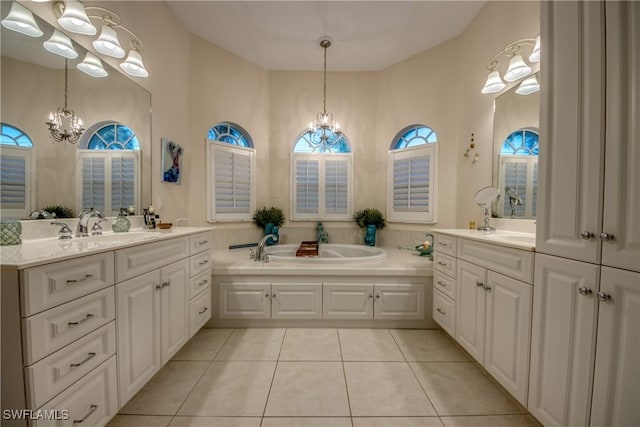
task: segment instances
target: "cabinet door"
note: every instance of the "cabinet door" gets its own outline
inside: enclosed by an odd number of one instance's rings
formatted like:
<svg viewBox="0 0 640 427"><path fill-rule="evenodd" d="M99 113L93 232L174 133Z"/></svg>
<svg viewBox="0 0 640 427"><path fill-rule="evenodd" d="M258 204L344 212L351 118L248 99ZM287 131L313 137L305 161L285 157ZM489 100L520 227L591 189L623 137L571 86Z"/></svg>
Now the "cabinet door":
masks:
<svg viewBox="0 0 640 427"><path fill-rule="evenodd" d="M455 301L438 290L434 288L433 297L433 318L451 337L455 338L455 330L456 306Z"/></svg>
<svg viewBox="0 0 640 427"><path fill-rule="evenodd" d="M161 296L161 360L163 364L171 358L186 342L189 338L189 313L188 309L189 281L189 262L187 258L160 269L162 287Z"/></svg>
<svg viewBox="0 0 640 427"><path fill-rule="evenodd" d="M322 283L316 283L295 284L289 283L272 283L271 290L272 297L271 304L271 317L274 319L322 319Z"/></svg>
<svg viewBox="0 0 640 427"><path fill-rule="evenodd" d="M597 302L595 295L598 291L599 266L566 259L536 254L535 261L532 342L530 381L528 403L528 410L545 426L586 426L589 419L594 361Z"/></svg>
<svg viewBox="0 0 640 427"><path fill-rule="evenodd" d="M270 319L271 285L262 283L245 284L221 283L219 291L220 293L220 299L219 314L220 318L235 319Z"/></svg>
<svg viewBox="0 0 640 427"><path fill-rule="evenodd" d="M487 308L486 312L485 369L490 373L522 404L526 405L528 385L531 328L532 286L514 279L489 271L487 275Z"/></svg>
<svg viewBox="0 0 640 427"><path fill-rule="evenodd" d="M328 319L373 319L373 284L323 284L323 318Z"/></svg>
<svg viewBox="0 0 640 427"><path fill-rule="evenodd" d="M637 400L640 395L640 334L637 329L640 324L640 274L623 270L603 267L601 278L601 290L608 299L599 303L596 361L591 420L591 426L640 426L640 407Z"/></svg>
<svg viewBox="0 0 640 427"><path fill-rule="evenodd" d="M457 286L456 309L456 339L479 363L484 364L485 319L486 301L486 292L484 288L486 285L486 270L473 264L458 259L457 268Z"/></svg>
<svg viewBox="0 0 640 427"><path fill-rule="evenodd" d="M603 145L604 93L604 27L603 2L550 2L541 2L541 38L544 42L541 74L541 96L540 139L539 172L536 251L591 262L598 262L601 244L598 238L602 205L602 184L604 149ZM590 233L594 236L587 239L581 238L581 232Z"/></svg>
<svg viewBox="0 0 640 427"><path fill-rule="evenodd" d="M424 285L414 284L399 285L399 284L380 285L376 284L374 288L375 299L374 304L374 319L385 320L397 320L424 319L424 315L425 289Z"/></svg>
<svg viewBox="0 0 640 427"><path fill-rule="evenodd" d="M640 2L606 2L607 82L606 152L603 232L614 235L614 239L602 243L602 263L611 266L640 271L640 206L640 121L638 117L640 111Z"/></svg>
<svg viewBox="0 0 640 427"><path fill-rule="evenodd" d="M116 285L116 309L118 377L120 408L161 368L160 340L160 293L162 289L159 270L155 270Z"/></svg>

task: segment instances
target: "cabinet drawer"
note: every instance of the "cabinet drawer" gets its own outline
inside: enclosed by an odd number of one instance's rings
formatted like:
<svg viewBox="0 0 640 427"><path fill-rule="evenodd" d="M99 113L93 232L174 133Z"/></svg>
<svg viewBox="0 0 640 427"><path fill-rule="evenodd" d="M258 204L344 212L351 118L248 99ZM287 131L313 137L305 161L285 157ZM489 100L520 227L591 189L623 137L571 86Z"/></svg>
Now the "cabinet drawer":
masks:
<svg viewBox="0 0 640 427"><path fill-rule="evenodd" d="M455 337L456 302L438 290L434 288L433 299L433 318L450 336Z"/></svg>
<svg viewBox="0 0 640 427"><path fill-rule="evenodd" d="M68 260L27 269L23 273L23 278L21 282L22 302L22 316L26 317L91 293L114 284L114 252L105 253L87 256L77 259Z"/></svg>
<svg viewBox="0 0 640 427"><path fill-rule="evenodd" d="M114 288L110 287L43 312L33 316L23 319L23 342L26 365L30 365L114 319L115 313Z"/></svg>
<svg viewBox="0 0 640 427"><path fill-rule="evenodd" d="M210 252L208 251L191 257L189 262L190 264L190 275L193 276L206 270L210 270L211 264L210 256Z"/></svg>
<svg viewBox="0 0 640 427"><path fill-rule="evenodd" d="M193 299L189 302L190 317L189 324L190 337L193 337L198 330L211 318L212 312L212 305L211 288L209 287L197 297Z"/></svg>
<svg viewBox="0 0 640 427"><path fill-rule="evenodd" d="M434 251L442 253L453 256L456 256L456 243L457 239L451 236L439 234L434 234Z"/></svg>
<svg viewBox="0 0 640 427"><path fill-rule="evenodd" d="M200 252L211 249L211 236L210 232L205 232L203 233L196 234L189 237L190 241L189 246L190 244L189 252L190 256Z"/></svg>
<svg viewBox="0 0 640 427"><path fill-rule="evenodd" d="M434 285L434 289L436 289L443 293L449 297L455 300L456 296L456 279L453 278L439 271L434 271L434 277L433 281Z"/></svg>
<svg viewBox="0 0 640 427"><path fill-rule="evenodd" d="M37 420L33 422L34 427L45 427L55 426L59 427L86 426L103 427L118 411L117 401L116 374L116 368L115 355L108 360L41 408L47 410L68 411L68 419L55 421L43 420Z"/></svg>
<svg viewBox="0 0 640 427"><path fill-rule="evenodd" d="M457 260L454 257L437 252L433 252L434 262L434 266L435 270L446 274L453 278L457 277L456 276L456 264Z"/></svg>
<svg viewBox="0 0 640 427"><path fill-rule="evenodd" d="M458 246L458 257L475 264L480 265L488 269L528 283L533 283L533 252L527 251L463 239L459 239Z"/></svg>
<svg viewBox="0 0 640 427"><path fill-rule="evenodd" d="M189 253L189 237L185 236L180 238L146 244L142 246L132 247L116 251L116 282L121 282L128 279L162 267L176 261L187 257Z"/></svg>
<svg viewBox="0 0 640 427"><path fill-rule="evenodd" d="M36 409L105 361L116 352L115 333L115 323L113 321L95 331L54 353L31 366L25 368L25 373L28 393L27 398L29 408Z"/></svg>
<svg viewBox="0 0 640 427"><path fill-rule="evenodd" d="M196 296L202 291L211 285L211 269L204 270L205 271L190 278L189 293L189 297L190 299Z"/></svg>

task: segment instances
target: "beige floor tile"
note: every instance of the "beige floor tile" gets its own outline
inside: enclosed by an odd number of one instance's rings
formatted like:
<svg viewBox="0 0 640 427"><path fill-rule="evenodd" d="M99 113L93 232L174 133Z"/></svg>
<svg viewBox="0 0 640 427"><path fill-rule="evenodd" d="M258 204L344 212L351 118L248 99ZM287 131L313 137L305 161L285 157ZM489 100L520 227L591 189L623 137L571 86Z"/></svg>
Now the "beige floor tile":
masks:
<svg viewBox="0 0 640 427"><path fill-rule="evenodd" d="M261 427L352 427L351 419L347 417L340 418L324 417L293 417L283 418L271 417L273 418L265 417L262 422Z"/></svg>
<svg viewBox="0 0 640 427"><path fill-rule="evenodd" d="M211 364L178 412L179 415L232 417L237 416L262 416L276 364L275 362L212 362Z"/></svg>
<svg viewBox="0 0 640 427"><path fill-rule="evenodd" d="M438 417L353 417L353 427L443 427L442 423Z"/></svg>
<svg viewBox="0 0 640 427"><path fill-rule="evenodd" d="M529 414L526 415L526 416L531 425L535 427L543 427L543 424L538 421L533 415Z"/></svg>
<svg viewBox="0 0 640 427"><path fill-rule="evenodd" d="M407 361L464 361L468 360L466 356L439 330L389 330L405 357Z"/></svg>
<svg viewBox="0 0 640 427"><path fill-rule="evenodd" d="M284 341L280 355L279 360L284 361L341 361L341 355L337 329L287 329L285 334Z"/></svg>
<svg viewBox="0 0 640 427"><path fill-rule="evenodd" d="M116 415L107 425L107 427L167 427L172 418L171 416L159 416L137 415Z"/></svg>
<svg viewBox="0 0 640 427"><path fill-rule="evenodd" d="M342 354L344 361L404 361L403 356L388 330L384 329L338 329Z"/></svg>
<svg viewBox="0 0 640 427"><path fill-rule="evenodd" d="M235 329L232 334L217 355L215 360L277 361L280 351L285 333L285 329L266 329Z"/></svg>
<svg viewBox="0 0 640 427"><path fill-rule="evenodd" d="M533 427L524 415L491 415L487 416L473 416L451 417L441 417L445 427Z"/></svg>
<svg viewBox="0 0 640 427"><path fill-rule="evenodd" d="M212 361L232 332L232 329L222 329L204 328L199 331L171 360L195 360Z"/></svg>
<svg viewBox="0 0 640 427"><path fill-rule="evenodd" d="M294 416L304 417L313 416L350 416L342 362L279 362L276 371L266 407L265 416L279 417Z"/></svg>
<svg viewBox="0 0 640 427"><path fill-rule="evenodd" d="M345 362L344 366L351 410L353 416L433 416L437 414L411 370L406 362Z"/></svg>
<svg viewBox="0 0 640 427"><path fill-rule="evenodd" d="M261 418L257 417L191 417L175 416L169 425L169 427L260 427Z"/></svg>
<svg viewBox="0 0 640 427"><path fill-rule="evenodd" d="M477 415L518 413L517 409L506 395L487 378L470 362L411 362L411 366L439 415Z"/></svg>
<svg viewBox="0 0 640 427"><path fill-rule="evenodd" d="M209 365L209 362L191 361L170 361L121 409L120 414L174 415L187 397Z"/></svg>

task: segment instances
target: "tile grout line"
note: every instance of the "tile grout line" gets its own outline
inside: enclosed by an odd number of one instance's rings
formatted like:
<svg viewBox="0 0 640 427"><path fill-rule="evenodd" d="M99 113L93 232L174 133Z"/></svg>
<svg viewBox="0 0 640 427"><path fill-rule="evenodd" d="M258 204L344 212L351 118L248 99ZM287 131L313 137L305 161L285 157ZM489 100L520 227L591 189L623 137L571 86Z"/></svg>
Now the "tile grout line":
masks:
<svg viewBox="0 0 640 427"><path fill-rule="evenodd" d="M276 362L272 376L269 388L265 401L262 415L260 421L260 426L262 426L265 417L269 399L277 371L279 364L280 360L280 356L282 352L288 329L289 328L284 328L284 332L278 353L276 357Z"/></svg>
<svg viewBox="0 0 640 427"><path fill-rule="evenodd" d="M350 399L348 383L347 383L345 366L345 362L342 350L341 338L340 337L339 328L335 328L337 336L339 348L340 352L341 364L343 371L343 377L344 381L348 407L349 409L349 419L352 426L353 427L353 416Z"/></svg>

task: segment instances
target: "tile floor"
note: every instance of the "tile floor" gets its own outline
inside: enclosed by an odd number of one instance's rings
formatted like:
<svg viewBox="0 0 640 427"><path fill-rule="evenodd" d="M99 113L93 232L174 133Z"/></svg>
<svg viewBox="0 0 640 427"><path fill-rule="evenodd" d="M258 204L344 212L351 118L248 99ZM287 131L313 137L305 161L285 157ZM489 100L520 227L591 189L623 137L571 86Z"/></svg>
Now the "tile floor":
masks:
<svg viewBox="0 0 640 427"><path fill-rule="evenodd" d="M108 427L341 427L531 427L540 425L527 411L491 381L466 354L459 350L445 334L438 330L330 329L203 329L138 393L122 409Z"/></svg>

